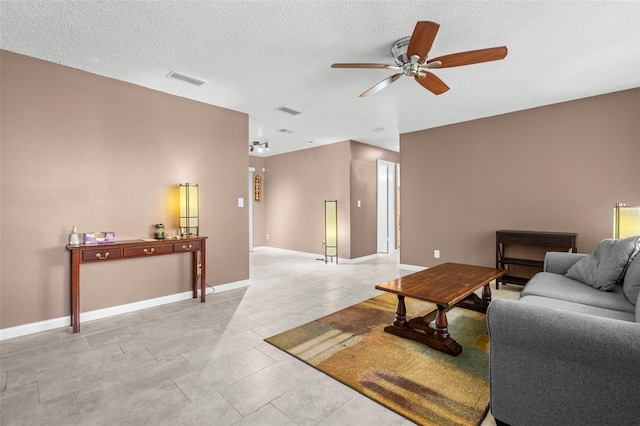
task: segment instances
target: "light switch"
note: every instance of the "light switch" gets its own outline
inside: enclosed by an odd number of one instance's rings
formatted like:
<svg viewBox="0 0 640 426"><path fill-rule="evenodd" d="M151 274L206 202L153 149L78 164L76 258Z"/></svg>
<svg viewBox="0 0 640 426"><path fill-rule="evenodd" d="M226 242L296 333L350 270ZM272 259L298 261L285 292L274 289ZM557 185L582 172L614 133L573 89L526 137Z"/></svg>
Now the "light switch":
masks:
<svg viewBox="0 0 640 426"><path fill-rule="evenodd" d="M361 200L357 200L357 207L360 208L361 206Z"/></svg>
<svg viewBox="0 0 640 426"><path fill-rule="evenodd" d="M244 198L240 197L238 199L238 207L244 207Z"/></svg>

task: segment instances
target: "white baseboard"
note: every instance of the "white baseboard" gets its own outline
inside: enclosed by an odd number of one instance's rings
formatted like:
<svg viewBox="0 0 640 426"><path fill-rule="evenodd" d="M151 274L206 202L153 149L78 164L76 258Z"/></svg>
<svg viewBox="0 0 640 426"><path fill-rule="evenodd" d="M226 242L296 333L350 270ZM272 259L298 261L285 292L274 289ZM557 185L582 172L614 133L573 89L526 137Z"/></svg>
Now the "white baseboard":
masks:
<svg viewBox="0 0 640 426"><path fill-rule="evenodd" d="M304 257L318 259L323 258L322 254L297 251L293 250L279 248L273 247L265 246L261 248L263 251L278 252L285 254L296 255Z"/></svg>
<svg viewBox="0 0 640 426"><path fill-rule="evenodd" d="M402 269L410 270L415 271L421 271L427 269L428 269L428 267L413 265L403 264L399 264L399 267Z"/></svg>
<svg viewBox="0 0 640 426"><path fill-rule="evenodd" d="M343 259L341 258L339 259L341 263L350 264L355 264L360 263L365 261L374 260L378 258L378 254L371 254L373 255L369 255L357 258L349 259Z"/></svg>
<svg viewBox="0 0 640 426"><path fill-rule="evenodd" d="M292 255L296 255L308 258L312 258L324 261L324 255L321 253L311 253L292 250L273 247L264 246L260 247L260 251L267 251L278 252ZM338 264L353 264L376 259L378 258L378 253L370 255L352 259L342 258L338 257ZM328 261L335 264L335 259L334 258L334 262ZM253 249L256 251L256 248Z"/></svg>
<svg viewBox="0 0 640 426"><path fill-rule="evenodd" d="M192 291L170 295L101 309L80 313L80 319L81 323L136 311L192 298ZM50 330L63 327L70 326L70 316L63 317L16 326L3 329L0 329L0 341L12 338ZM244 280L231 283L213 286L214 293L226 291L249 286L251 280Z"/></svg>

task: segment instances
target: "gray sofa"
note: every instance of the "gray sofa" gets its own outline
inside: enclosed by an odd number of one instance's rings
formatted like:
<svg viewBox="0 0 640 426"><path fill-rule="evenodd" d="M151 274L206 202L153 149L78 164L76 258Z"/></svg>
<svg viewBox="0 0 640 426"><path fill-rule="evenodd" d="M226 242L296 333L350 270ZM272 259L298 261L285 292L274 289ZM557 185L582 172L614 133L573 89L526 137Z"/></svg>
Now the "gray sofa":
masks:
<svg viewBox="0 0 640 426"><path fill-rule="evenodd" d="M623 277L627 282L617 282L609 292L565 276L570 268L589 255L564 253L547 253L543 271L535 275L523 289L519 301L494 299L487 310L487 322L490 339L490 383L491 411L498 424L521 425L640 425L640 299L632 285L640 286L639 278L640 256L634 256L638 250L637 245L618 281ZM633 276L624 273L633 269Z"/></svg>

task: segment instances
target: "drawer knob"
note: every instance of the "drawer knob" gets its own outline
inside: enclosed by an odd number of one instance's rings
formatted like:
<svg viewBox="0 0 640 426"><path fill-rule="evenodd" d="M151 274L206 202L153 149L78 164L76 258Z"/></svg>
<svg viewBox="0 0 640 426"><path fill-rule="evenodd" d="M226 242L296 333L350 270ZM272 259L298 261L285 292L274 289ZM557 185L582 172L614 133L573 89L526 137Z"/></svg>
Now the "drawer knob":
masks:
<svg viewBox="0 0 640 426"><path fill-rule="evenodd" d="M183 250L189 250L193 247L192 246L191 244L187 245L184 245L182 246Z"/></svg>
<svg viewBox="0 0 640 426"><path fill-rule="evenodd" d="M153 248L149 249L149 250L145 248L143 250L145 254L149 255L154 253L155 249Z"/></svg>
<svg viewBox="0 0 640 426"><path fill-rule="evenodd" d="M103 254L105 255L101 255L101 253L96 253L96 257L99 259L103 260L108 258L109 257L109 253L108 251Z"/></svg>

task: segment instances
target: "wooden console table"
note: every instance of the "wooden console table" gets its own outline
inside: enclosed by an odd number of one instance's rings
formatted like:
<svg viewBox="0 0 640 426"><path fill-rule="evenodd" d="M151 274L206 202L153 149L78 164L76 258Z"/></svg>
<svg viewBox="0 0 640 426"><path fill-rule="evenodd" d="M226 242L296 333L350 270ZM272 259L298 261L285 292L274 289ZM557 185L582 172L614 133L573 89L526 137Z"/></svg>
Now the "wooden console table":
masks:
<svg viewBox="0 0 640 426"><path fill-rule="evenodd" d="M206 301L205 289L206 283L206 237L196 237L179 240L157 240L153 241L133 240L120 241L114 243L73 246L67 245L67 248L71 253L70 295L71 301L71 323L74 333L80 332L80 264L85 263L101 262L171 254L192 253L192 284L193 298L197 298L198 264L198 253L200 253L200 277L201 303Z"/></svg>
<svg viewBox="0 0 640 426"><path fill-rule="evenodd" d="M496 231L496 268L508 270L506 274L496 280L496 289L498 289L500 283L504 284L509 283L513 284L524 285L528 282L528 278L524 278L509 273L509 265L516 265L528 267L541 271L545 262L541 259L536 259L508 256L506 256L505 249L507 245L532 246L547 248L547 251L560 251L577 252L576 237L577 239L577 233L548 232L509 230Z"/></svg>

